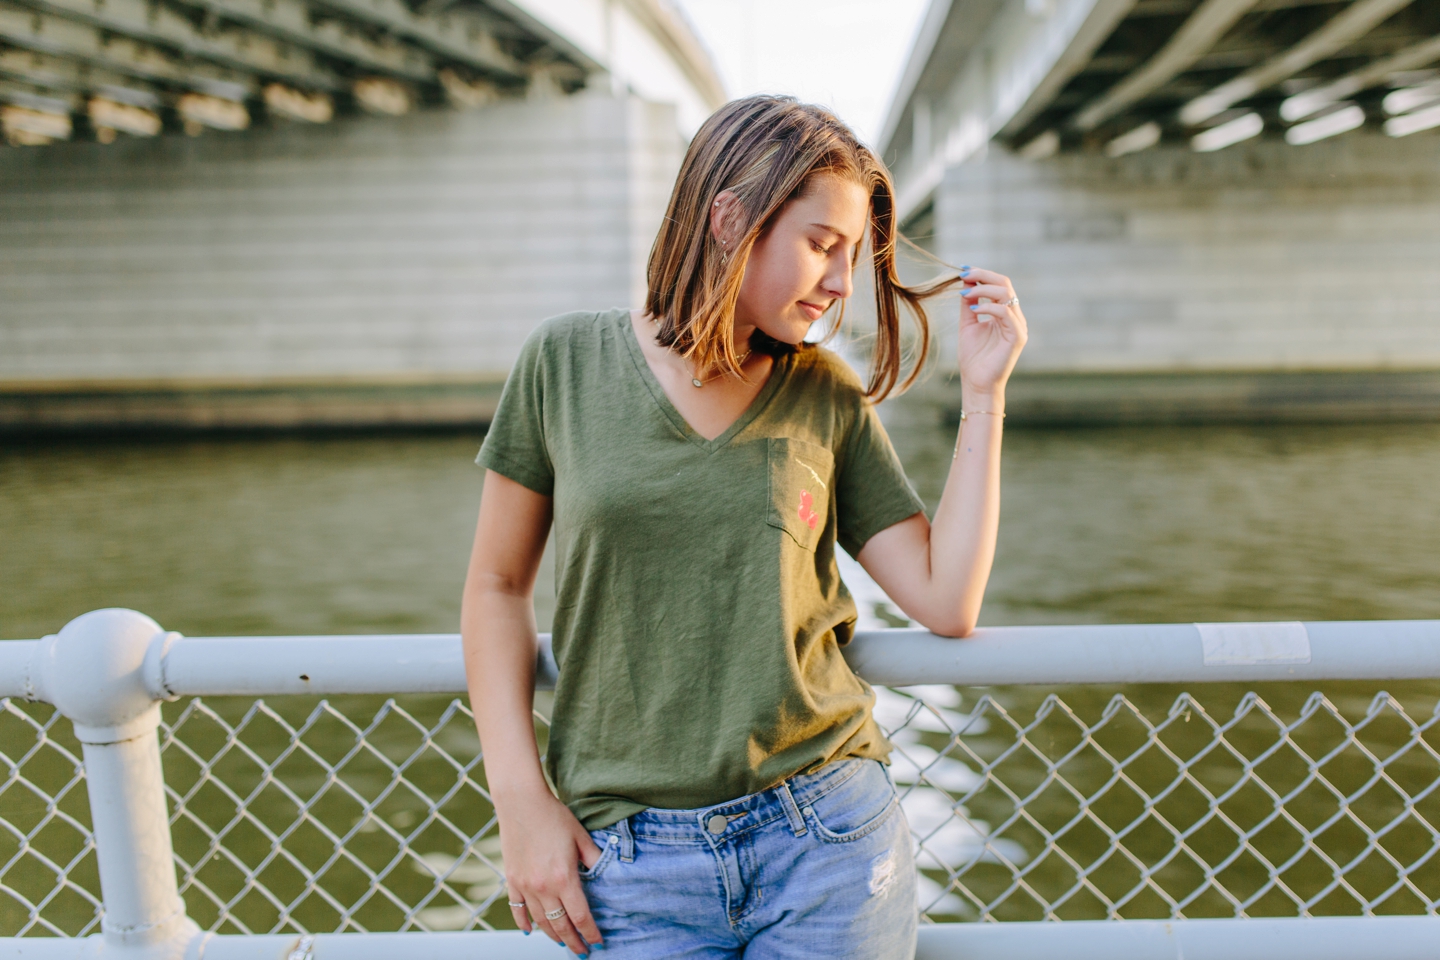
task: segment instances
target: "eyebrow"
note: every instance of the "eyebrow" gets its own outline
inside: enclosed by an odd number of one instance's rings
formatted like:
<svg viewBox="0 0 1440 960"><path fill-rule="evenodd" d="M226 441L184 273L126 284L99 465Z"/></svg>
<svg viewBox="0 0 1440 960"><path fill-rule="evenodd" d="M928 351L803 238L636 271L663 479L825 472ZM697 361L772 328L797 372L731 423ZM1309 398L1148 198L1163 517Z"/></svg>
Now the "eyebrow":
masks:
<svg viewBox="0 0 1440 960"><path fill-rule="evenodd" d="M848 235L834 227L828 224L821 222L812 222L810 226L818 227L831 233L839 237L848 239Z"/></svg>

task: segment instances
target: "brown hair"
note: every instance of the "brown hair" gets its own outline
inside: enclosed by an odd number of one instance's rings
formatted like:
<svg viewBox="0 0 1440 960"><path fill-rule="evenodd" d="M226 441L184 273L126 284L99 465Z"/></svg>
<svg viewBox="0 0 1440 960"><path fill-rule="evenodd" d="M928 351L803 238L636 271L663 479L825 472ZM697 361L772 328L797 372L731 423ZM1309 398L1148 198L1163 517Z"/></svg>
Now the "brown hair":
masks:
<svg viewBox="0 0 1440 960"><path fill-rule="evenodd" d="M734 311L748 258L754 246L790 201L800 197L817 176L838 176L860 184L870 195L869 236L872 251L877 327L866 395L877 402L896 389L905 390L914 382L928 352L931 336L922 302L958 282L954 277L913 288L899 283L895 257L897 230L893 186L886 166L833 113L790 97L754 96L729 102L710 117L692 139L648 261L646 312L659 320L658 343L676 350L701 369L716 368L741 377L733 342ZM714 198L727 189L737 197L731 215L736 242L722 249L711 233L709 218ZM913 368L902 379L901 300L909 307L920 335Z"/></svg>

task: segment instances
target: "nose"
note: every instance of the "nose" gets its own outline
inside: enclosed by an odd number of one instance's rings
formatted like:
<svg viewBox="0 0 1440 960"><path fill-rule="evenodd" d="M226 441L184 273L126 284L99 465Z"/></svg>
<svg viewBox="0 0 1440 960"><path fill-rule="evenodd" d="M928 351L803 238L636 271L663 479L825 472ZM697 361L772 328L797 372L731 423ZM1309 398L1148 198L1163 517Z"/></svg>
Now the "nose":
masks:
<svg viewBox="0 0 1440 960"><path fill-rule="evenodd" d="M848 298L853 293L853 283L852 268L848 258L838 257L832 257L830 265L821 281L821 287L829 297L840 299Z"/></svg>

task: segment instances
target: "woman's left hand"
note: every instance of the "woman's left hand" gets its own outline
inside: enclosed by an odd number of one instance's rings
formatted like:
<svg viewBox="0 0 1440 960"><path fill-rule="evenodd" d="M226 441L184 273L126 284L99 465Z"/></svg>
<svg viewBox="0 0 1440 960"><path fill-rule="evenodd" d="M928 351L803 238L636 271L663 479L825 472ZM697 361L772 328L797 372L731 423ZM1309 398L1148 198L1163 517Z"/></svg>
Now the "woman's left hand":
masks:
<svg viewBox="0 0 1440 960"><path fill-rule="evenodd" d="M968 393L1001 394L1028 338L1026 321L1009 278L996 272L979 268L962 268L963 284L958 359L963 386Z"/></svg>

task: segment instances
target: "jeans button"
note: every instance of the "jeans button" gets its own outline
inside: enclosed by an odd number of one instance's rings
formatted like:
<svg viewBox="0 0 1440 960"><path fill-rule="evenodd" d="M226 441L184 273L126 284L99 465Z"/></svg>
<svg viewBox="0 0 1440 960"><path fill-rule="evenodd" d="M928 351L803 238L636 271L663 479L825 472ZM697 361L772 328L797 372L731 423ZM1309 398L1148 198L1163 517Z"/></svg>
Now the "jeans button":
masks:
<svg viewBox="0 0 1440 960"><path fill-rule="evenodd" d="M716 814L709 818L707 822L707 828L713 835L719 835L725 832L728 821L724 815Z"/></svg>

